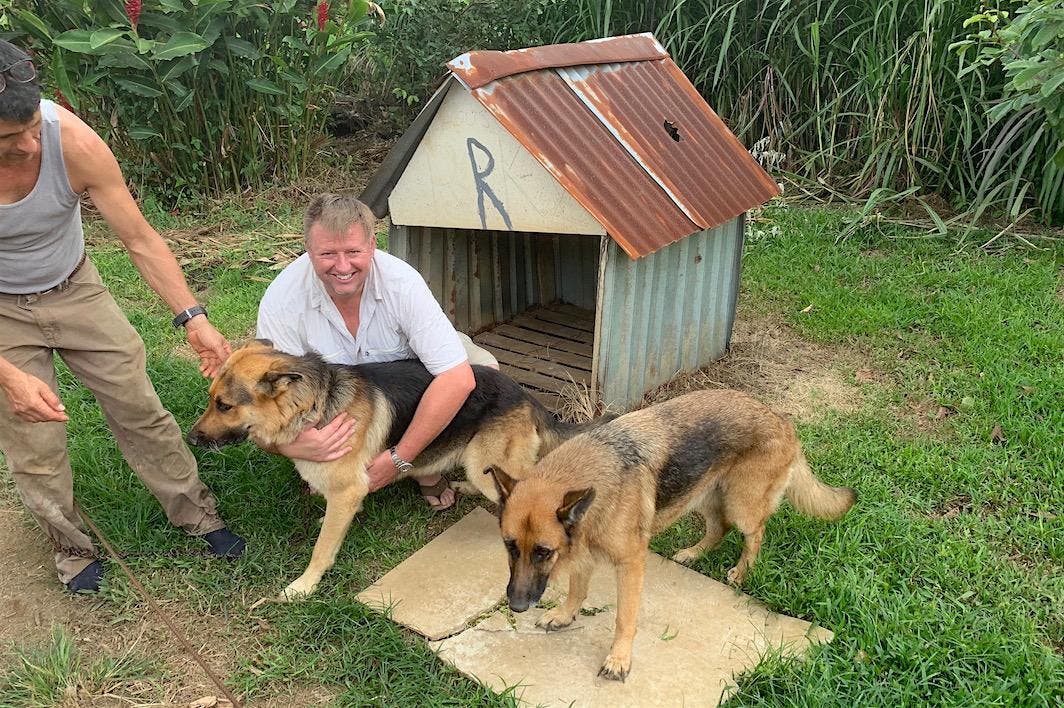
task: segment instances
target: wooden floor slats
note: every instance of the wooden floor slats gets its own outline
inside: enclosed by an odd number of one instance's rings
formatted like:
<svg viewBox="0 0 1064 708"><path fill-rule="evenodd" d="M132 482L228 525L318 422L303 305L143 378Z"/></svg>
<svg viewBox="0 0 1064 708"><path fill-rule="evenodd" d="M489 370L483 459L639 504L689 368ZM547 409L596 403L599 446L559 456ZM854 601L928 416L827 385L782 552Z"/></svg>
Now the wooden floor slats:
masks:
<svg viewBox="0 0 1064 708"><path fill-rule="evenodd" d="M474 341L489 351L499 360L500 370L518 381L550 409L559 411L561 400L558 395L564 386L576 384L590 387L594 330L594 312L566 304L535 307L506 323L473 337Z"/></svg>

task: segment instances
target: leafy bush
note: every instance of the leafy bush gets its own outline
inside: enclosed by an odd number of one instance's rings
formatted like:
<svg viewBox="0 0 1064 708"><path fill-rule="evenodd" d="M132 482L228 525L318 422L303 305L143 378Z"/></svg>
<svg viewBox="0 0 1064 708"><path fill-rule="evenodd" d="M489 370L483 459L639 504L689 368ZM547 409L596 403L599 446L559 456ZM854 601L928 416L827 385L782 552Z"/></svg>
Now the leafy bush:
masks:
<svg viewBox="0 0 1064 708"><path fill-rule="evenodd" d="M1008 199L1013 215L1020 211L1029 182L1020 179L1030 165L1041 172L1041 180L1033 182L1037 187L1040 202L1049 210L1064 215L1064 0L1033 0L1024 4L1011 18L1007 11L986 8L966 21L965 26L977 24L985 28L965 40L954 44L964 60L969 49L976 48L977 52L971 63L962 70L962 75L985 68L1001 68L1006 78L1002 98L989 106L988 115L992 122L1009 128L1000 132L990 157L995 164L1015 163L1011 179L985 182L984 191L1009 189ZM1030 124L1028 130L1017 130L1026 124Z"/></svg>
<svg viewBox="0 0 1064 708"><path fill-rule="evenodd" d="M380 5L388 19L371 43L366 45L363 60L364 72L357 76L363 81L351 91L372 110L384 111L384 117L399 127L417 111L420 101L429 94L446 71L445 63L468 50L507 50L546 43L545 26L541 20L549 7L562 4L564 0L384 0Z"/></svg>
<svg viewBox="0 0 1064 708"><path fill-rule="evenodd" d="M34 9L12 9L8 21L27 38L60 95L102 134L137 180L153 184L173 196L186 192L215 194L259 187L278 178L288 181L298 178L313 160L324 136L324 125L335 86L348 75L352 50L369 37L366 0L351 0L344 5L302 0L126 0L37 0Z"/></svg>

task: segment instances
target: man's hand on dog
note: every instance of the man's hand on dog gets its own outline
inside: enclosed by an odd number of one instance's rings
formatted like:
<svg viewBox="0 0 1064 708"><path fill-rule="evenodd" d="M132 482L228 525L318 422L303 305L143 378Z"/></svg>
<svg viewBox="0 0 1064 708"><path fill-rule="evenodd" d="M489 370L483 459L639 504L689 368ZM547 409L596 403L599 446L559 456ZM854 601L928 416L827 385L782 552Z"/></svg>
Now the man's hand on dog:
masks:
<svg viewBox="0 0 1064 708"><path fill-rule="evenodd" d="M305 429L292 443L277 446L278 452L287 457L320 463L330 462L340 458L352 451L352 447L348 443L355 429L356 421L346 412L342 412L325 426L319 429L312 426Z"/></svg>
<svg viewBox="0 0 1064 708"><path fill-rule="evenodd" d="M185 326L188 341L199 357L201 362L199 369L204 376L213 378L231 353L231 346L224 336L208 322L205 316L198 315L187 322Z"/></svg>
<svg viewBox="0 0 1064 708"><path fill-rule="evenodd" d="M395 481L397 477L398 473L389 451L385 450L377 455L370 463L367 467L367 474L369 482L369 491L374 492Z"/></svg>

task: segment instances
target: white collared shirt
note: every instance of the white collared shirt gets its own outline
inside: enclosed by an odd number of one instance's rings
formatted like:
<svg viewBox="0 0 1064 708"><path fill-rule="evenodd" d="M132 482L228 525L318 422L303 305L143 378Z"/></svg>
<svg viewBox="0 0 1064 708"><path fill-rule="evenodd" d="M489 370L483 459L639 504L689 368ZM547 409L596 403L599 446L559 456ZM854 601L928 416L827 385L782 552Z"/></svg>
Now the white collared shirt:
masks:
<svg viewBox="0 0 1064 708"><path fill-rule="evenodd" d="M419 273L404 261L378 249L374 255L361 301L357 337L352 336L305 253L286 267L268 287L259 306L256 336L272 340L276 349L298 355L314 350L331 363L357 364L418 358L434 377L467 360L467 354L455 330Z"/></svg>

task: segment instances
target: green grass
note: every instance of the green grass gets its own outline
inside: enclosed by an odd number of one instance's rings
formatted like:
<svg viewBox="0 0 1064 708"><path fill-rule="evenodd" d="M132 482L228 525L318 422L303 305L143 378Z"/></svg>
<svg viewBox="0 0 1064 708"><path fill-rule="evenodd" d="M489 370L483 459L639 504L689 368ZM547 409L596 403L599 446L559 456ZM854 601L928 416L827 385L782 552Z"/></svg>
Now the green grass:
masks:
<svg viewBox="0 0 1064 708"><path fill-rule="evenodd" d="M856 487L861 498L849 515L835 525L814 521L785 508L771 519L763 552L744 589L774 609L833 629L836 639L798 663L772 657L742 679L730 705L1049 705L1064 699L1064 311L1063 251L955 252L953 241L911 238L909 232L862 230L836 246L846 212L777 208L768 210L748 241L743 274L743 309L776 315L809 341L847 345L864 354L881 383L861 383L868 404L854 414L835 413L799 426L808 457L823 478ZM373 494L312 601L246 610L256 598L273 595L303 569L315 539L322 502L308 495L288 462L248 446L197 453L203 478L218 495L222 515L251 542L246 557L230 566L208 558L201 545L168 525L158 506L122 461L91 398L64 373L61 391L70 413L77 496L151 591L224 628L240 662L230 685L252 696L269 696L291 682L326 686L342 705L509 705L511 698L495 696L437 661L421 640L355 603L352 596L474 506L468 499L442 517L433 517L410 484ZM151 373L163 401L187 430L204 405L207 384L175 349L181 340L168 325L168 315L131 273L122 251L103 247L94 258L148 344ZM262 263L243 270L214 266L196 276L215 320L228 333L243 333L253 325L255 304L272 272ZM111 602L102 605L119 627L147 611L114 565L109 565ZM733 534L693 567L720 581L738 556L741 541ZM700 537L697 523L687 518L654 541L654 549L668 555ZM269 252L269 233L253 246ZM0 704L16 695L1 689Z"/></svg>
<svg viewBox="0 0 1064 708"><path fill-rule="evenodd" d="M142 678L160 674L160 668L152 661L129 654L118 657L105 656L86 663L74 642L61 628L55 627L48 646L25 648L17 652L15 666L5 675L0 677L0 705L24 708L49 708L59 705L75 705L79 696L123 693L124 688L136 683L141 702L152 697L144 695ZM155 699L159 701L163 697L156 694Z"/></svg>

